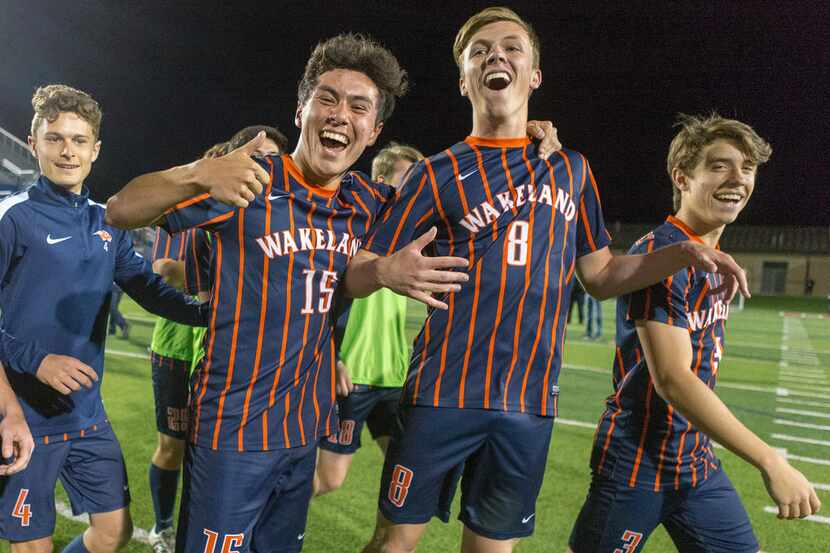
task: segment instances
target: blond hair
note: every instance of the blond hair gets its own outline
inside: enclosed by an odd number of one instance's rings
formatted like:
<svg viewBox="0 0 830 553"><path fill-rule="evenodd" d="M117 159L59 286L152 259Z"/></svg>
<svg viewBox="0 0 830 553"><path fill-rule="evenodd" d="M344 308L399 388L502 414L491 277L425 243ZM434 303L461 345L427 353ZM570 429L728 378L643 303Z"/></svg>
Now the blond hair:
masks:
<svg viewBox="0 0 830 553"><path fill-rule="evenodd" d="M533 52L533 68L539 68L540 62L540 42L538 36L532 26L511 9L506 7L489 7L475 14L466 21L457 33L453 46L453 56L460 70L463 70L463 53L473 36L484 26L501 21L507 21L515 23L524 29L528 36Z"/></svg>
<svg viewBox="0 0 830 553"><path fill-rule="evenodd" d="M37 88L31 100L34 113L31 125L31 135L35 136L37 130L45 120L51 122L55 121L62 112L68 112L76 114L90 125L96 141L100 135L100 129L102 117L102 112L98 103L89 94L63 84L51 84Z"/></svg>
<svg viewBox="0 0 830 553"><path fill-rule="evenodd" d="M394 166L397 161L403 160L415 163L424 158L422 153L412 146L395 142L391 142L380 151L372 160L372 179L376 181L381 180L388 183L394 172Z"/></svg>
<svg viewBox="0 0 830 553"><path fill-rule="evenodd" d="M677 168L686 175L691 175L700 160L704 148L716 140L723 139L731 141L753 165L759 166L768 161L772 152L770 144L760 137L752 127L740 121L725 118L713 112L708 115L696 115L679 114L675 127L681 128L670 144L667 160L667 170L671 179L673 170ZM681 195L680 190L673 184L673 205L675 212L680 209Z"/></svg>

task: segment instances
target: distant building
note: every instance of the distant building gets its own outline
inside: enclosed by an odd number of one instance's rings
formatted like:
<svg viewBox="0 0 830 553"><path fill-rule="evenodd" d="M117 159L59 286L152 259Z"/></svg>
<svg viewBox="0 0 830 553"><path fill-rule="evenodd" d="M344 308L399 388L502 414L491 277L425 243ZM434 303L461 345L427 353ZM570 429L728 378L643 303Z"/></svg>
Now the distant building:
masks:
<svg viewBox="0 0 830 553"><path fill-rule="evenodd" d="M32 154L27 144L4 129L0 126L0 199L29 185L39 176L39 172L37 160Z"/></svg>
<svg viewBox="0 0 830 553"><path fill-rule="evenodd" d="M720 247L735 258L748 274L750 290L753 294L799 296L808 294L824 298L830 295L830 227L730 225L726 229L720 241ZM630 224L618 224L613 227L613 247L625 251L639 238L651 230L656 225Z"/></svg>

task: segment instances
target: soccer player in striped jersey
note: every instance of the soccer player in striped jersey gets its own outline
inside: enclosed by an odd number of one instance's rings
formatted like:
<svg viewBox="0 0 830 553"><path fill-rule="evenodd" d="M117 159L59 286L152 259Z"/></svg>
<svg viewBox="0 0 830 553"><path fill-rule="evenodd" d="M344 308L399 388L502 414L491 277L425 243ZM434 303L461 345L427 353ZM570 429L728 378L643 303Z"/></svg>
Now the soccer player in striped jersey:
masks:
<svg viewBox="0 0 830 553"><path fill-rule="evenodd" d="M190 324L204 323L206 311L189 301L152 272L149 262L134 252L131 235L104 223L104 206L93 202L84 183L100 150L101 107L88 94L64 85L49 85L38 89L31 102L35 110L29 142L40 166L41 176L30 188L0 203L0 301L3 318L0 358L38 444L26 469L4 479L0 496L0 537L12 542L11 551L51 551L55 517L55 484L60 478L75 514L89 513L90 527L63 550L68 553L111 552L128 542L132 534L127 476L120 446L107 417L101 397L108 306L113 281L149 311Z"/></svg>
<svg viewBox="0 0 830 553"><path fill-rule="evenodd" d="M256 160L250 158L262 136L222 157L139 177L109 201L109 216L126 226L141 226L164 216L161 222L170 232L196 226L210 231L214 240L212 314L207 337L207 354L194 379L191 397L191 439L186 453L183 501L176 542L177 551L264 550L299 551L303 543L308 502L311 496L317 440L331 433L337 421L333 408L335 392L331 310L335 286L392 189L371 182L367 176L347 171L368 146L374 143L407 85L406 75L390 52L373 41L357 35L342 35L320 43L312 54L299 87L295 121L301 134L293 154Z"/></svg>
<svg viewBox="0 0 830 553"><path fill-rule="evenodd" d="M149 485L156 521L149 533L148 540L156 553L172 553L175 546L175 531L173 527L173 512L178 486L178 478L184 454L187 425L187 409L189 394L189 374L198 351L201 359L201 348L197 340L205 335L206 328L182 325L159 317L155 323L151 344L151 364L158 442L148 471ZM194 295L205 287L198 281L195 286L187 282L186 261L189 247L195 250L198 229L188 229L180 233L170 234L158 226L151 259L154 271L162 276L168 284ZM238 132L221 148L212 148L202 157L215 157L230 148L234 149L250 141L261 131L266 136L254 155L281 155L289 145L284 135L274 127L258 125L244 128ZM204 281L202 270L190 275Z"/></svg>
<svg viewBox="0 0 830 553"><path fill-rule="evenodd" d="M414 550L431 516L447 517L457 478L462 474L462 551L510 552L518 538L532 534L535 520L535 502L542 481L559 392L558 379L572 278L576 272L588 292L601 299L645 287L690 264L726 272L745 282L744 274L729 256L702 245L677 245L646 256L612 256L601 212L598 185L583 154L563 149L549 160L539 160L525 135L529 95L541 85L538 39L529 24L508 8L489 8L471 17L457 34L453 53L461 73L460 92L473 104L472 136L415 166L406 183L346 275L347 293L361 298L382 284L448 308L431 310L414 347L402 401L399 432L392 437L385 463L379 499L379 527L365 551L401 552ZM466 258L470 280L460 291L435 298L382 277L384 268L408 241L431 228L437 235L433 253Z"/></svg>
<svg viewBox="0 0 830 553"><path fill-rule="evenodd" d="M657 524L663 524L681 553L710 552L754 553L760 549L741 501L713 451L710 437L760 470L769 494L778 506L780 518L805 517L817 511L821 503L804 476L739 421L713 391L726 344L724 334L730 307L722 294L712 294L721 277L696 267L684 267L662 281L617 299L617 345L613 363L613 394L609 396L597 429L591 461L592 477L590 491L570 537L570 553L639 552ZM639 254L686 241L716 246L726 226L735 220L753 193L758 167L770 158L771 148L749 125L713 114L708 116L680 116L680 130L671 143L667 164L674 191L675 214L634 244L629 253Z"/></svg>
<svg viewBox="0 0 830 553"><path fill-rule="evenodd" d="M320 442L315 479L315 495L320 495L340 488L346 479L354 454L361 446L360 436L365 422L372 436L385 455L393 427L401 391L406 375L410 348L406 336L407 299L387 289L381 289L368 297L354 300L348 311L339 317L335 341L338 356L337 373L338 412L340 420L339 430ZM414 147L393 142L381 150L372 161L372 179L399 188L407 171L424 156Z"/></svg>

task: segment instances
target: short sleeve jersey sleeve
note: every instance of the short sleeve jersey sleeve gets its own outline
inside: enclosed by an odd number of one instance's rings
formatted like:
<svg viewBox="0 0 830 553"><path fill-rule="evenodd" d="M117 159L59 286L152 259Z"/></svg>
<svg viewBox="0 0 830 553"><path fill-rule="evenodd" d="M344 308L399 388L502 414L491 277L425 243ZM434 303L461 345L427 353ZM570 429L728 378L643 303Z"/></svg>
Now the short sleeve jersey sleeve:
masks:
<svg viewBox="0 0 830 553"><path fill-rule="evenodd" d="M611 243L611 237L605 226L598 187L588 161L584 161L584 169L587 174L582 190L580 200L576 241L577 251L577 257L592 253L607 246Z"/></svg>
<svg viewBox="0 0 830 553"><path fill-rule="evenodd" d="M688 309L688 299L690 279L690 269L683 269L658 283L630 294L627 316L628 320L642 320L653 321L688 329L688 320L686 316ZM634 246L629 253L634 254L642 254L651 253L655 247L654 237L642 241Z"/></svg>

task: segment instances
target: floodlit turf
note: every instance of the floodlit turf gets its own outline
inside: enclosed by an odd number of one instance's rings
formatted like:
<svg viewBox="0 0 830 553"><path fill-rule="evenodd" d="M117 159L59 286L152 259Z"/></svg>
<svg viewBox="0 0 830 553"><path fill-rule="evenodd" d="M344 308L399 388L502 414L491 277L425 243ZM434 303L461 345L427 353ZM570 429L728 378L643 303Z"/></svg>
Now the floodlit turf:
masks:
<svg viewBox="0 0 830 553"><path fill-rule="evenodd" d="M788 453L814 461L791 460L812 482L830 485L830 346L830 316L826 315L826 302L764 298L748 301L744 311L730 314L725 351L719 374L719 394L743 422L774 446L786 448ZM574 323L569 329L564 367L561 378L560 420L555 427L545 482L538 502L536 534L519 545L517 552L563 552L569 532L588 487L588 459L594 430L565 422L574 421L595 424L602 409L602 401L611 391L609 366L612 354L613 302L604 302L604 335L601 341L583 340L584 327ZM146 356L153 320L125 298L123 308L133 323L130 339L110 338L103 391L106 407L122 445L127 462L133 500L132 511L136 525L147 530L153 522L147 482L147 466L156 441L149 361ZM374 524L382 455L366 434L344 489L312 501L304 551L308 553L358 552L370 535ZM811 521L780 521L763 509L773 504L766 494L758 471L721 448L717 453L741 495L765 552L812 553L830 550L830 525ZM428 552L457 552L462 527L455 519L448 525L433 520L418 551ZM59 517L55 538L57 551L85 526ZM664 531L658 529L643 550L657 553L675 551ZM830 519L830 491L820 490L819 497L827 504L821 515ZM420 307L415 307L409 330L417 332ZM133 541L126 551L150 551L149 546ZM779 423L775 420L820 425L812 429ZM776 394L776 388L787 388L789 395ZM806 379L820 372L826 380ZM793 440L818 440L812 444ZM0 551L8 551L8 545L0 545Z"/></svg>

